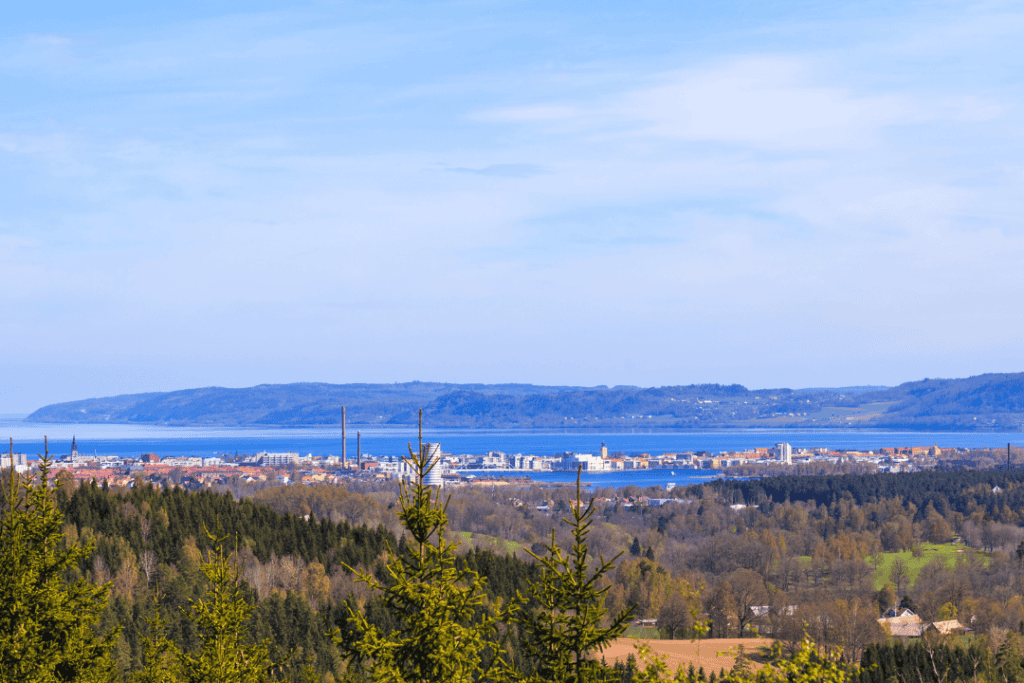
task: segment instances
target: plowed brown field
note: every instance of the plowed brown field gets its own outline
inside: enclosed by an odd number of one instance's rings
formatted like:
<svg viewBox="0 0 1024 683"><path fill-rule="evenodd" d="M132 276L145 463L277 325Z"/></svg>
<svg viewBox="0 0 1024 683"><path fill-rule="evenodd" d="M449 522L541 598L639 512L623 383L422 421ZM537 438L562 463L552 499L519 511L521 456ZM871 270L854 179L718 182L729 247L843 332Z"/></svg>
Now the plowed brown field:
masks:
<svg viewBox="0 0 1024 683"><path fill-rule="evenodd" d="M646 641L655 653L666 655L669 669L673 673L680 664L686 669L692 661L695 668L703 667L706 673L717 672L721 669L730 670L734 663L738 646L742 644L748 657L752 658L754 668L760 668L760 649L770 647L773 641L766 638L750 638L740 639L730 638L728 639L702 639L699 644L700 657L697 656L698 643L688 640L652 640ZM642 642L638 639L621 638L604 650L603 656L609 665L618 660L625 661L629 654L635 653L634 643Z"/></svg>

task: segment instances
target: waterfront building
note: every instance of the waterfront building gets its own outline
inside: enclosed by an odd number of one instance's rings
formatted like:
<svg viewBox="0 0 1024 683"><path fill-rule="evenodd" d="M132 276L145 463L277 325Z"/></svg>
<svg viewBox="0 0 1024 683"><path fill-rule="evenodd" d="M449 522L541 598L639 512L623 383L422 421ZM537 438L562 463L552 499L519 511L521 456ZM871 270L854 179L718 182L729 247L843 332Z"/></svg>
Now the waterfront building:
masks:
<svg viewBox="0 0 1024 683"><path fill-rule="evenodd" d="M274 453L263 452L257 454L259 464L264 467L278 467L291 465L297 463L299 459L299 454L294 452Z"/></svg>
<svg viewBox="0 0 1024 683"><path fill-rule="evenodd" d="M593 454L574 453L566 452L559 459L556 466L559 471L573 472L580 468L584 471L602 471L606 469L606 462Z"/></svg>

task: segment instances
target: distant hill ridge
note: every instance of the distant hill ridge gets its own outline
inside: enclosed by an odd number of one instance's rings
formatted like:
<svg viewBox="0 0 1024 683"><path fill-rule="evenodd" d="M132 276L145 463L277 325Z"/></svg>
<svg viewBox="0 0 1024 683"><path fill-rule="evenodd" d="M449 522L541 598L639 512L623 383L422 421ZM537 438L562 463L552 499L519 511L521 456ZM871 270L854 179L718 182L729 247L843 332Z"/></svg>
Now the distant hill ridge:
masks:
<svg viewBox="0 0 1024 683"><path fill-rule="evenodd" d="M859 386L836 388L750 390L740 385L709 384L647 388L631 386L601 387L548 386L524 384L464 384L424 382L385 384L345 384L303 383L233 388L212 387L88 399L44 406L27 417L26 421L64 423L138 423L168 425L251 426L337 426L343 404L350 424L413 425L420 407L431 427L532 428L571 427L715 428L730 427L856 427L910 429L1020 430L1024 422L1024 373L981 375L963 379L926 379L890 387Z"/></svg>

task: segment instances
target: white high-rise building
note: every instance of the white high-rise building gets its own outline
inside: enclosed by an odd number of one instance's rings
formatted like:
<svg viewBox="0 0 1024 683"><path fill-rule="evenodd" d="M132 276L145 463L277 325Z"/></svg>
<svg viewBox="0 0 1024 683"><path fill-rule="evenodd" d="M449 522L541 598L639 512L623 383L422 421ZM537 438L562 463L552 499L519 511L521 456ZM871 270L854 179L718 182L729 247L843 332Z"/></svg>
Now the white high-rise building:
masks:
<svg viewBox="0 0 1024 683"><path fill-rule="evenodd" d="M425 446L427 457L427 466L429 469L424 478L424 484L428 486L435 486L439 488L443 487L441 456L442 454L441 448L439 443L427 443Z"/></svg>
<svg viewBox="0 0 1024 683"><path fill-rule="evenodd" d="M792 465L792 448L790 444L786 443L778 443L775 447L776 455L781 462L788 465Z"/></svg>

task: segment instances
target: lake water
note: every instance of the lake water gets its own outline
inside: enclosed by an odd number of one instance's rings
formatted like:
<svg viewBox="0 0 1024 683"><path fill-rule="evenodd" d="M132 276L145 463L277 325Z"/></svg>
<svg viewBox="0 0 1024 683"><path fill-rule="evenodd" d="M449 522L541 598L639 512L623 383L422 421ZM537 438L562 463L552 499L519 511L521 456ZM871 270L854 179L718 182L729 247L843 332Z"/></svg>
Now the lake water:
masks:
<svg viewBox="0 0 1024 683"><path fill-rule="evenodd" d="M580 476L582 485L591 490L597 487L606 487L619 488L624 486L633 485L643 488L657 485L664 487L671 482L681 487L700 483L720 478L719 474L706 470L680 470L672 471L661 469L650 470L584 473ZM492 474L513 476L528 476L532 482L541 483L575 484L576 478L575 472L512 472L504 473L498 472ZM462 474L489 475L493 472L463 471Z"/></svg>
<svg viewBox="0 0 1024 683"><path fill-rule="evenodd" d="M664 431L494 430L445 429L424 431L424 440L440 442L444 451L459 454L480 454L492 451L550 456L562 452L595 452L603 441L611 452L659 454L688 451L736 451L788 442L795 447L822 447L868 450L894 446L1005 447L1007 443L1024 444L1023 433L857 431L853 430L774 430ZM153 452L163 457L288 451L317 455L341 455L341 429L308 428L209 428L98 424L32 424L9 416L0 418L0 450L7 451L7 437L13 437L16 451L34 455L43 451L43 436L48 435L51 454L69 454L72 437L76 437L79 452L127 456ZM416 428L367 427L361 430L363 455L389 456L407 454L407 443L417 441ZM356 456L356 428L349 428L347 442L348 456Z"/></svg>

